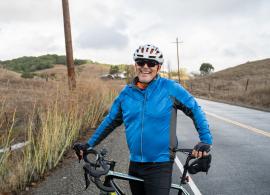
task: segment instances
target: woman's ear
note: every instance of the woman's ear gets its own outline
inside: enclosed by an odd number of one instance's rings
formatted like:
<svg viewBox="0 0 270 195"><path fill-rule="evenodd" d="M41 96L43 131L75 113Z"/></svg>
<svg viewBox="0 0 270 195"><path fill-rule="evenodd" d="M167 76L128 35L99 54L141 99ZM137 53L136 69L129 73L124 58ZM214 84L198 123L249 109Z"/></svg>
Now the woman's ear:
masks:
<svg viewBox="0 0 270 195"><path fill-rule="evenodd" d="M157 71L159 72L161 68L161 65L158 65Z"/></svg>

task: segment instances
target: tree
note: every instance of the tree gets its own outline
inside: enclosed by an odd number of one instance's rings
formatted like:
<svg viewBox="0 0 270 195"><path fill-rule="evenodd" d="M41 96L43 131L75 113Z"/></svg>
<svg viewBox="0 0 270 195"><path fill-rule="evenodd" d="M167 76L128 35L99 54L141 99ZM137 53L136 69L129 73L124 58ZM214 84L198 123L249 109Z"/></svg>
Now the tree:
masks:
<svg viewBox="0 0 270 195"><path fill-rule="evenodd" d="M21 75L22 78L30 79L34 78L35 75L33 73L27 72L23 72Z"/></svg>
<svg viewBox="0 0 270 195"><path fill-rule="evenodd" d="M200 67L201 76L202 75L207 75L211 73L214 69L214 67L209 63L202 63Z"/></svg>
<svg viewBox="0 0 270 195"><path fill-rule="evenodd" d="M87 62L87 60L75 59L74 62L75 65L80 65L88 63Z"/></svg>
<svg viewBox="0 0 270 195"><path fill-rule="evenodd" d="M61 64L66 65L66 56L64 55L59 55L61 56L57 56L56 60L56 64Z"/></svg>
<svg viewBox="0 0 270 195"><path fill-rule="evenodd" d="M126 65L125 70L126 82L127 84L131 83L133 79L135 76L135 70L134 65Z"/></svg>
<svg viewBox="0 0 270 195"><path fill-rule="evenodd" d="M117 65L113 66L114 65L110 66L109 74L115 74L119 73L119 67Z"/></svg>

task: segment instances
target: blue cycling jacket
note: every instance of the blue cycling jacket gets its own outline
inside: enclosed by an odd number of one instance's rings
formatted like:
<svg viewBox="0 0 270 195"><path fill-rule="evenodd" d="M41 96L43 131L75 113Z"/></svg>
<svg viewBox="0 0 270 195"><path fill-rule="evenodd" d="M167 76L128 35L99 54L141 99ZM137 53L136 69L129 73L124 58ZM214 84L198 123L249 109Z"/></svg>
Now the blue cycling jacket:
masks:
<svg viewBox="0 0 270 195"><path fill-rule="evenodd" d="M205 115L192 95L185 90L181 85L173 81L158 76L150 83L146 89L142 90L135 85L139 78L135 78L132 84L127 85L120 93L113 103L110 112L96 130L92 137L88 140L88 144L93 147L99 143L118 126L124 122L127 142L130 152L130 160L136 162L162 162L173 161L175 154L174 150L177 146L176 127L177 108L181 110L192 119L199 134L200 141L205 143L212 144L212 138Z"/></svg>

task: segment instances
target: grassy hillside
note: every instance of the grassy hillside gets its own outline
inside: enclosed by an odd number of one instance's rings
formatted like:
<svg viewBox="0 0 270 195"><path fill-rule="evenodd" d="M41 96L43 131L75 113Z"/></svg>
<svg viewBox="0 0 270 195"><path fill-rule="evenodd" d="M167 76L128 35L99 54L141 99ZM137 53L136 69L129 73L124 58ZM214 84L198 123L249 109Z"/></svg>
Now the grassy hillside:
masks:
<svg viewBox="0 0 270 195"><path fill-rule="evenodd" d="M17 58L12 60L0 61L0 63L2 67L16 72L22 73L27 72L31 72L44 69L51 68L56 64L66 64L66 56L62 55L60 56L53 54L46 54L48 55L44 55L36 57L30 56L31 57L26 56ZM75 65L79 65L87 63L87 60L75 59L74 62Z"/></svg>
<svg viewBox="0 0 270 195"><path fill-rule="evenodd" d="M219 100L236 104L248 106L270 110L270 59L263 59L265 60L254 61L243 64L214 73L208 76L197 78L192 80L189 86L190 91L195 95L207 98Z"/></svg>

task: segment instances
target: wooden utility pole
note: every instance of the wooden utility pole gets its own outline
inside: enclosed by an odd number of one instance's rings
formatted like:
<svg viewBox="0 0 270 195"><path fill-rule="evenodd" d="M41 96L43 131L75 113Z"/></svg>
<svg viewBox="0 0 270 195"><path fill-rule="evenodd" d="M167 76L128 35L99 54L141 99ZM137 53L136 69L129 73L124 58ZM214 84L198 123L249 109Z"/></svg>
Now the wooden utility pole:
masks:
<svg viewBox="0 0 270 195"><path fill-rule="evenodd" d="M171 71L170 62L166 63L168 64L168 78L171 79Z"/></svg>
<svg viewBox="0 0 270 195"><path fill-rule="evenodd" d="M179 60L179 54L178 43L184 43L182 42L178 42L178 38L177 36L176 40L177 41L172 43L176 43L177 49L177 57L178 71L178 75L179 85L181 83L180 74Z"/></svg>
<svg viewBox="0 0 270 195"><path fill-rule="evenodd" d="M66 55L66 60L68 76L68 81L69 89L72 90L76 88L75 70L74 66L73 55L72 43L71 30L70 20L69 5L68 0L62 0L63 12L64 29L65 37Z"/></svg>

